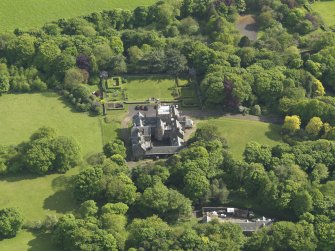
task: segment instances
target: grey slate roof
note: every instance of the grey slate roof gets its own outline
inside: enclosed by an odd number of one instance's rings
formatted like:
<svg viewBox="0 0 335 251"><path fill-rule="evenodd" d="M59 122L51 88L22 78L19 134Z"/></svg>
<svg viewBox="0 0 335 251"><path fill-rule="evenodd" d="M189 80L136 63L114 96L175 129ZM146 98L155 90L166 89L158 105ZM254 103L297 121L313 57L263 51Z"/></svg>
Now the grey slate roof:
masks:
<svg viewBox="0 0 335 251"><path fill-rule="evenodd" d="M146 155L148 156L153 155L168 155L173 154L180 150L183 147L179 146L154 146L156 147L152 147L150 150L146 151Z"/></svg>

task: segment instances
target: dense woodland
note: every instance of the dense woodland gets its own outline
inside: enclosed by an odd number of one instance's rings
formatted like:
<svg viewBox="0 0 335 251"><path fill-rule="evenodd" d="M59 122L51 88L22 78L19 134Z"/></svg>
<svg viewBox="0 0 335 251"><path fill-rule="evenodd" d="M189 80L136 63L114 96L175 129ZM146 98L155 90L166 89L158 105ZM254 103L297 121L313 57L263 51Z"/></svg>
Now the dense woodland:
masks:
<svg viewBox="0 0 335 251"><path fill-rule="evenodd" d="M0 34L0 93L40 92L50 89L58 91L70 99L78 110L100 114L100 103L87 87L98 83L100 71L108 71L110 75L129 73L167 73L173 75L191 75L197 79L197 87L204 105L209 108L248 112L255 114L273 114L285 118L283 129L284 143L271 148L252 141L245 148L242 161L235 159L229 152L229 146L224 138L219 137L218 128L210 125L197 130L185 149L166 160L129 170L125 162L126 150L122 141L116 140L105 145L103 153L90 157L87 166L74 179L74 193L80 205L79 211L59 218L50 217L40 224L23 225L25 228L52 232L55 244L62 250L335 250L335 142L334 118L335 114L335 34L324 25L318 14L311 12L308 2L301 0L274 1L256 0L162 0L149 7L138 7L134 11L112 10L77 18L49 23L40 29L25 31L17 29L14 34ZM64 172L81 162L78 144L70 138L59 136L50 128L41 128L26 142L18 146L0 149L0 168L2 173L27 172L43 175L55 172ZM206 205L221 205L229 203L244 208L249 208L276 219L277 223L248 237L243 235L241 228L234 224L213 222L206 224L196 223L191 211ZM21 227L23 220L18 209L8 208L0 211L0 234L2 238L13 237ZM239 14L256 14L259 31L258 40L251 41L236 30L234 23Z"/></svg>

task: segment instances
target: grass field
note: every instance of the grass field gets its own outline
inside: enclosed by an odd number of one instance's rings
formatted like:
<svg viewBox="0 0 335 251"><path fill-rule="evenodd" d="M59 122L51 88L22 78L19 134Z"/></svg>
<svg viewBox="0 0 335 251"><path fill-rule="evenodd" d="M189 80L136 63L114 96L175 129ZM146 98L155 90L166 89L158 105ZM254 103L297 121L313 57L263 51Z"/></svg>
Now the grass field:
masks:
<svg viewBox="0 0 335 251"><path fill-rule="evenodd" d="M325 23L329 26L335 25L335 0L331 1L319 1L314 3L313 5L313 9L321 15Z"/></svg>
<svg viewBox="0 0 335 251"><path fill-rule="evenodd" d="M108 113L106 117L106 119L102 118L100 120L103 138L103 144L105 144L119 136L119 131L121 127L121 123L123 118L126 114L126 112L128 109L127 105L124 110L112 110L108 111Z"/></svg>
<svg viewBox="0 0 335 251"><path fill-rule="evenodd" d="M60 135L73 136L81 146L83 156L102 151L102 131L99 118L95 117L91 117L85 113L81 113L73 112L69 106L56 94L52 93L44 93L42 94L21 94L15 95L13 94L0 96L0 145L16 144L28 139L31 134L38 128L45 125L55 127ZM60 214L73 211L77 206L73 197L71 182L71 177L80 171L80 167L76 167L65 174L55 174L39 177L27 175L16 177L0 178L0 207L18 207L22 211L26 221L34 221L43 219L46 214ZM24 231L16 238L0 242L0 250L52 250L49 246L49 242L44 235L36 236L29 232ZM106 135L106 137L112 137L115 135Z"/></svg>
<svg viewBox="0 0 335 251"><path fill-rule="evenodd" d="M142 101L147 99L153 97L163 100L174 100L173 92L173 88L175 88L175 83L174 78L170 77L152 76L147 76L143 77L127 77L127 83L122 86L127 89L128 101Z"/></svg>
<svg viewBox="0 0 335 251"><path fill-rule="evenodd" d="M52 251L62 251L51 245L51 235L49 234L36 234L23 230L19 232L19 233L15 238L2 240L0 243L0 250L13 251L47 251L45 250Z"/></svg>
<svg viewBox="0 0 335 251"><path fill-rule="evenodd" d="M204 121L200 122L198 126L200 127L204 125L204 123L209 123L218 126L222 136L226 138L231 151L235 157L242 158L243 151L246 145L249 141L256 141L262 144L273 146L281 141L280 131L281 127L277 125L255 121L243 120L239 119L227 118L220 118L218 119L211 119Z"/></svg>
<svg viewBox="0 0 335 251"><path fill-rule="evenodd" d="M56 129L60 135L71 136L75 138L81 146L83 155L98 152L102 150L102 141L101 128L97 118L88 116L87 114L75 112L55 93L45 93L41 94L17 94L3 95L0 99L0 144L8 145L21 143L23 140L27 140L36 129L42 126L50 126Z"/></svg>
<svg viewBox="0 0 335 251"><path fill-rule="evenodd" d="M69 18L88 14L94 12L116 8L129 9L133 9L138 6L150 5L157 1L155 0L78 0L0 0L0 32L7 31L11 31L17 28L26 29L40 27L47 22L53 21L62 18Z"/></svg>

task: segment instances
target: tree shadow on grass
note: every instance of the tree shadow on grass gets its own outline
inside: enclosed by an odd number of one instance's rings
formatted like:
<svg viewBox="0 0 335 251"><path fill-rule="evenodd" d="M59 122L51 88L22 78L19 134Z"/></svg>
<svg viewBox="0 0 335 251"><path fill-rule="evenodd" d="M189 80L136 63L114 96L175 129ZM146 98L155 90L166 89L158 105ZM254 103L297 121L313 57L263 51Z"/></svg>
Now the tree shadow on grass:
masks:
<svg viewBox="0 0 335 251"><path fill-rule="evenodd" d="M116 128L118 138L122 140L123 141L126 148L126 153L127 157L126 158L127 160L131 160L132 154L131 146L130 135L131 131L130 128L118 128L117 130Z"/></svg>
<svg viewBox="0 0 335 251"><path fill-rule="evenodd" d="M58 213L67 213L71 212L76 209L76 205L75 200L73 193L73 188L72 188L64 190L60 190L56 192L55 193L44 200L43 207L45 209L56 211Z"/></svg>
<svg viewBox="0 0 335 251"><path fill-rule="evenodd" d="M41 92L40 94L45 97L60 97L60 95L58 93L49 91L50 92Z"/></svg>
<svg viewBox="0 0 335 251"><path fill-rule="evenodd" d="M69 108L71 112L76 113L83 113L75 109L75 106L69 101L64 97L63 96L59 96L58 99L63 105L64 103L64 107L67 108Z"/></svg>
<svg viewBox="0 0 335 251"><path fill-rule="evenodd" d="M29 241L28 243L29 247L28 251L46 251L44 250L53 251L59 251L59 249L53 244L52 239L52 234L50 233L46 233L34 231L35 232L32 232L35 237L34 239Z"/></svg>
<svg viewBox="0 0 335 251"><path fill-rule="evenodd" d="M0 178L0 181L12 182L16 182L26 180L31 180L43 177L43 175L30 174L26 173L21 174L17 173L19 174L12 174L6 175Z"/></svg>
<svg viewBox="0 0 335 251"><path fill-rule="evenodd" d="M266 137L267 137L272 140L277 141L278 141L278 145L282 140L281 130L281 126L275 124L271 124L271 122L268 127L268 131L266 132L265 133Z"/></svg>
<svg viewBox="0 0 335 251"><path fill-rule="evenodd" d="M55 190L61 190L70 189L72 186L74 177L73 176L69 176L61 175L52 180L52 188Z"/></svg>
<svg viewBox="0 0 335 251"><path fill-rule="evenodd" d="M52 182L52 186L55 191L56 189L56 192L44 200L43 207L45 209L56 211L58 213L67 213L72 211L76 209L76 205L74 196L73 191L73 176L69 176L61 175L63 176L56 177Z"/></svg>

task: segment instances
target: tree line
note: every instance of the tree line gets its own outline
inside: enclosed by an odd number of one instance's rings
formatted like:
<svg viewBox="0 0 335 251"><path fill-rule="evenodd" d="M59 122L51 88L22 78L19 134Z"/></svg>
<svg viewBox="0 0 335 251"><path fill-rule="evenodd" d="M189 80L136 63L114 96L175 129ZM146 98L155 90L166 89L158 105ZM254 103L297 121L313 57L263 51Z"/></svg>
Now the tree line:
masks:
<svg viewBox="0 0 335 251"><path fill-rule="evenodd" d="M196 71L204 104L210 107L222 107L257 114L275 113L282 115L299 115L304 123L316 116L329 123L333 123L331 119L335 114L333 97L323 97L325 90L333 90L333 66L335 38L333 33L317 29L324 24L318 14L306 9L306 1L268 1L250 0L246 1L196 0L180 0L176 1L159 1L150 7L139 7L132 11L118 10L105 11L67 20L63 19L46 24L42 28L23 31L18 29L13 33L0 34L0 59L0 93L11 92L42 91L49 89L60 90L79 111L101 112L100 102L88 89L86 83L94 85L99 82L99 71L107 71L112 75L126 73L166 73L175 75L187 74L189 68ZM263 34L255 41L251 41L245 36L240 35L234 24L239 13L255 13L259 29Z"/></svg>

